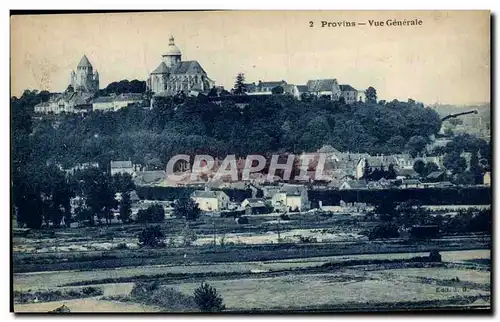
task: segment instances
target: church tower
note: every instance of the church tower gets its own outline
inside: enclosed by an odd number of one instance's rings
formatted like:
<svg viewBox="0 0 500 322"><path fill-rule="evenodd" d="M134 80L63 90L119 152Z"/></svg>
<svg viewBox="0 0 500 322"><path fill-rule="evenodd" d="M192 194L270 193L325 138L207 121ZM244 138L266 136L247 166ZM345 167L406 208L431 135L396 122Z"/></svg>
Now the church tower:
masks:
<svg viewBox="0 0 500 322"><path fill-rule="evenodd" d="M91 64L86 55L84 55L81 59L77 67L76 74L73 70L70 75L70 83L75 91L85 91L94 92L99 90L99 75L97 71L94 73L92 64Z"/></svg>
<svg viewBox="0 0 500 322"><path fill-rule="evenodd" d="M179 48L175 45L173 36L172 35L169 39L169 45L167 50L165 54L162 55L164 63L165 63L168 68L170 68L180 62L181 62L181 52Z"/></svg>

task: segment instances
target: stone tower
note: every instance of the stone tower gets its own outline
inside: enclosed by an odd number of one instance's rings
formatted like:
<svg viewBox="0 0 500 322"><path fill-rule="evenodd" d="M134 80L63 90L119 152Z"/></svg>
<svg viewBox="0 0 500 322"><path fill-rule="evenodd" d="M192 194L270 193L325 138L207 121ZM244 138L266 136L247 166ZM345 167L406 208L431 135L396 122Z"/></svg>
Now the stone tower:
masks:
<svg viewBox="0 0 500 322"><path fill-rule="evenodd" d="M92 65L85 54L81 59L77 67L77 72L71 71L70 76L70 84L74 89L76 91L91 92L95 92L99 90L99 75L97 71L94 73Z"/></svg>
<svg viewBox="0 0 500 322"><path fill-rule="evenodd" d="M169 39L169 45L167 50L165 54L162 55L163 59L164 64L165 63L168 68L170 68L180 62L181 62L181 52L179 48L175 45L173 36L172 35Z"/></svg>

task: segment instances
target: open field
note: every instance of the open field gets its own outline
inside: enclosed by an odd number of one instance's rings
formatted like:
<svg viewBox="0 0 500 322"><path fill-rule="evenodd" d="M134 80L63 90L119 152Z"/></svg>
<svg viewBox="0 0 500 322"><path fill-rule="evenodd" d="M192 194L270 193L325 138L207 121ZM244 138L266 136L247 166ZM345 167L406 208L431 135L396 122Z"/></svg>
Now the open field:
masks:
<svg viewBox="0 0 500 322"><path fill-rule="evenodd" d="M489 300L490 292L490 274L488 265L467 265L467 260L490 259L490 250L466 251L442 252L442 264L404 267L389 265L348 266L330 271L316 269L326 263L345 262L355 260L408 259L426 254L412 253L357 255L274 261L207 264L203 265L150 266L104 270L56 272L39 272L14 274L14 285L16 290L39 289L62 289L70 287L65 285L81 282L103 289L103 296L126 296L132 290L134 280L158 280L164 285L189 296L202 280L207 280L222 294L228 311L277 310L313 310L317 308L342 310L358 303L361 308L368 309L390 303L412 303L417 306L423 303L454 305L470 304L479 299ZM74 311L84 312L90 310L106 311L123 310L129 312L144 309L151 311L160 309L107 300L98 300L94 297L89 299L70 300L63 302ZM16 304L15 311L38 311L49 307L50 303ZM219 273L221 275L206 278L200 274ZM183 277L167 276L176 273L183 273ZM51 302L54 309L59 302ZM117 281L121 279L127 282L114 282L113 278ZM458 281L451 280L458 277Z"/></svg>
<svg viewBox="0 0 500 322"><path fill-rule="evenodd" d="M193 245L181 245L180 241L186 222L172 218L159 226L170 241L165 248L138 248L136 235L145 227L138 224L36 231L24 237L15 236L13 259L14 267L13 284L15 292L79 292L87 286L102 289L102 295L61 301L15 304L15 312L45 312L65 304L74 312L137 312L176 311L172 308L155 306L129 297L135 283L155 281L189 297L202 281L207 281L221 294L228 311L248 312L259 311L338 311L446 307L459 308L471 306L489 307L490 291L490 259L491 237L483 234L453 235L424 240L401 238L368 241L361 233L375 223L344 215L322 216L315 214L292 214L289 220L278 222L276 216L251 216L249 225L240 225L230 218L203 218L188 225L197 237ZM433 249L441 253L441 262L416 262L412 259L428 256ZM216 246L212 245L214 224L216 228ZM303 242L306 237L316 239L311 242Z"/></svg>

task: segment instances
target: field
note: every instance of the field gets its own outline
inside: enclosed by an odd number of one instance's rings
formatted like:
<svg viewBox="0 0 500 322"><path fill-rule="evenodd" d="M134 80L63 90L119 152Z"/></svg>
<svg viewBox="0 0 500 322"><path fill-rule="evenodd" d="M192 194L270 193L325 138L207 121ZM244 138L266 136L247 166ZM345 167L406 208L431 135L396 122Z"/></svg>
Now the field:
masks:
<svg viewBox="0 0 500 322"><path fill-rule="evenodd" d="M204 218L188 227L198 236L192 245L184 245L174 242L162 249L138 249L135 234L142 229L143 225L133 225L68 229L52 232L34 232L27 236L14 238L14 265L13 286L16 294L60 291L77 293L89 286L101 289L103 295L28 303L14 303L15 312L46 312L65 304L74 312L140 312L173 311L169 308L135 302L128 297L136 282L156 281L165 287L190 297L203 280L215 287L223 298L227 311L243 312L252 311L365 311L413 308L424 309L440 307L459 309L465 307L490 308L490 257L491 237L482 235L448 236L426 241L415 241L404 239L369 241L360 233L373 223L340 215L336 217L320 217L296 214L288 221L277 222L275 217L251 216L249 225L238 225L230 218ZM173 219L161 225L166 237L181 241L185 223ZM415 262L415 258L427 256L431 250L440 250L442 262ZM316 238L314 242L303 242L304 237ZM214 222L216 227L215 248L213 244Z"/></svg>

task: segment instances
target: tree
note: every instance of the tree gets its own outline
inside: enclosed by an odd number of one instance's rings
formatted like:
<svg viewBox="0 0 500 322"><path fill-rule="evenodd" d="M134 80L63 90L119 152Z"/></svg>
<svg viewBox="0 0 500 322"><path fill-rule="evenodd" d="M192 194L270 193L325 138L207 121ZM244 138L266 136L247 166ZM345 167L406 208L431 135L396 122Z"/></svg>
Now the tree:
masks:
<svg viewBox="0 0 500 322"><path fill-rule="evenodd" d="M165 246L164 241L165 236L164 235L161 231L159 226L155 226L151 227L148 227L142 230L138 235L139 242L138 243L140 247L161 247Z"/></svg>
<svg viewBox="0 0 500 322"><path fill-rule="evenodd" d="M145 223L162 222L165 220L165 214L163 206L159 204L156 204L152 205L146 209L142 209L138 211L137 216L137 221L141 223Z"/></svg>
<svg viewBox="0 0 500 322"><path fill-rule="evenodd" d="M236 79L234 87L234 94L239 95L241 95L245 93L246 92L245 77L243 73L238 73L236 77Z"/></svg>
<svg viewBox="0 0 500 322"><path fill-rule="evenodd" d="M425 167L426 165L424 161L422 160L418 160L414 162L413 168L418 174L422 176L424 173Z"/></svg>
<svg viewBox="0 0 500 322"><path fill-rule="evenodd" d="M202 282L200 286L194 290L194 297L195 301L199 308L203 312L216 312L223 311L225 308L222 297L218 293L216 289L208 284L209 283Z"/></svg>
<svg viewBox="0 0 500 322"><path fill-rule="evenodd" d="M175 217L180 218L185 218L188 220L197 220L200 215L200 210L197 203L195 202L190 198L182 198L177 200L174 204L174 208L173 213Z"/></svg>
<svg viewBox="0 0 500 322"><path fill-rule="evenodd" d="M412 136L407 143L405 147L409 154L413 157L415 157L421 154L424 150L427 144L427 142L425 138L419 135L417 136Z"/></svg>
<svg viewBox="0 0 500 322"><path fill-rule="evenodd" d="M399 237L399 231L397 226L393 223L383 223L374 227L369 231L368 236L369 240L380 239L395 238Z"/></svg>
<svg viewBox="0 0 500 322"><path fill-rule="evenodd" d="M82 188L83 193L86 199L86 203L91 209L93 214L96 214L100 218L105 218L108 225L111 218L111 210L115 208L117 204L115 197L116 192L113 186L112 179L110 175L104 173L100 170L96 168L90 168L85 170L79 175L81 176Z"/></svg>
<svg viewBox="0 0 500 322"><path fill-rule="evenodd" d="M394 164L390 163L392 164L389 164L388 170L385 176L386 179L396 179L397 175Z"/></svg>
<svg viewBox="0 0 500 322"><path fill-rule="evenodd" d="M377 93L375 88L371 86L367 88L365 92L366 100L366 102L376 103L377 101Z"/></svg>
<svg viewBox="0 0 500 322"><path fill-rule="evenodd" d="M445 155L443 162L444 167L449 170L454 174L456 174L461 173L465 171L467 167L467 163L465 159L466 158L461 157L459 152L457 151Z"/></svg>
<svg viewBox="0 0 500 322"><path fill-rule="evenodd" d="M379 215L379 216L382 221L392 221L394 217L396 217L397 216L396 207L395 203L390 199L389 198L385 198L384 200L375 206L374 212Z"/></svg>
<svg viewBox="0 0 500 322"><path fill-rule="evenodd" d="M123 223L127 223L130 219L131 213L131 204L130 195L128 192L124 192L123 194L122 192L122 196L119 207L119 214L120 218Z"/></svg>

